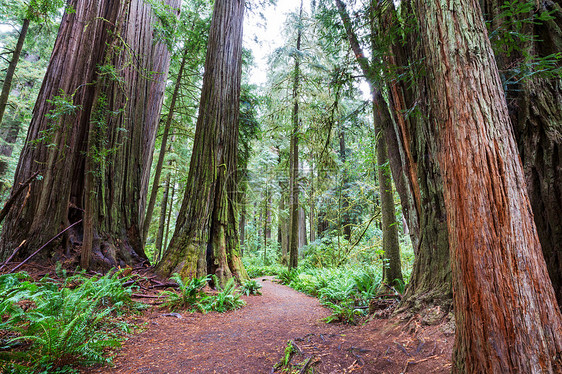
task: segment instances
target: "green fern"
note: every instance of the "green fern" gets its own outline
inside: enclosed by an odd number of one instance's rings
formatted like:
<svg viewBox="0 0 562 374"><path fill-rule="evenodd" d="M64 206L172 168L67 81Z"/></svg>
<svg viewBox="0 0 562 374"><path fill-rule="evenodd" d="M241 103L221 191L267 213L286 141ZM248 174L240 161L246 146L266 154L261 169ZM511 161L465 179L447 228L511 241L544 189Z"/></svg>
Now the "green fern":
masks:
<svg viewBox="0 0 562 374"><path fill-rule="evenodd" d="M204 306L208 297L202 290L211 278L208 276L200 278L192 278L189 282L185 282L178 273L174 273L170 279L174 281L179 285L179 293L172 291L165 291L161 294L165 295L166 299L163 306L171 310L184 309L204 312L207 310Z"/></svg>
<svg viewBox="0 0 562 374"><path fill-rule="evenodd" d="M251 280L244 282L240 288L241 293L247 296L254 295L261 295L261 291L259 290L263 287L262 286L258 281L254 280Z"/></svg>
<svg viewBox="0 0 562 374"><path fill-rule="evenodd" d="M217 294L209 298L209 301L206 306L206 310L211 311L224 312L232 310L238 309L245 305L244 301L240 299L241 294L237 292L234 278L230 278L222 289L218 286L219 291ZM214 282L218 285L219 283L218 279L214 275Z"/></svg>

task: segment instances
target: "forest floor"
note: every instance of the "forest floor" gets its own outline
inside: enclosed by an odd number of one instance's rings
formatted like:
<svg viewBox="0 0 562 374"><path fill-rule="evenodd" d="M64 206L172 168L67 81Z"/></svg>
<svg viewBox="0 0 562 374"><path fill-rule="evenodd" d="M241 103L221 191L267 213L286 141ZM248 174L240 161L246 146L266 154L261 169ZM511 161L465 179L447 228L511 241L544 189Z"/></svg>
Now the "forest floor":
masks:
<svg viewBox="0 0 562 374"><path fill-rule="evenodd" d="M357 326L338 324L327 324L321 320L330 315L330 311L322 306L318 300L275 282L272 277L261 277L263 295L244 297L247 305L239 310L221 314L214 312L206 314L192 313L171 314L161 309L153 308L130 322L138 326L145 326L143 331L130 337L119 351L112 367L100 367L86 370L85 373L248 373L252 374L282 372L274 367L283 359L288 342L292 340L299 351L290 359L296 374L305 365L315 373L449 373L451 369L451 353L454 336L445 325L425 326L415 319L403 323L395 319L373 319Z"/></svg>

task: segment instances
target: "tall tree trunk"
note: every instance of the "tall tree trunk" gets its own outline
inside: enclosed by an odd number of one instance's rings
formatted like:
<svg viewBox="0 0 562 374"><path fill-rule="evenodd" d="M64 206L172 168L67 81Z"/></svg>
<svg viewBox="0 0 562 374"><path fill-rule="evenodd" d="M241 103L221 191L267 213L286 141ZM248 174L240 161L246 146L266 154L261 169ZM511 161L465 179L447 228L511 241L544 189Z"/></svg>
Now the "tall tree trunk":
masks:
<svg viewBox="0 0 562 374"><path fill-rule="evenodd" d="M2 123L3 119L6 109L13 79L15 72L21 53L30 23L30 19L24 19L21 28L16 46L12 54L12 58L10 61L3 84L2 89L0 96L0 126Z"/></svg>
<svg viewBox="0 0 562 374"><path fill-rule="evenodd" d="M299 140L298 136L299 132L299 103L300 69L300 57L297 52L295 55L295 64L293 82L293 101L292 124L292 129L290 139L290 193L289 204L290 212L289 257L289 269L293 269L298 267L299 243L299 148L298 146ZM297 33L296 50L300 51L301 47L302 29L299 24ZM303 6L303 1L301 0L299 18L299 23L302 22Z"/></svg>
<svg viewBox="0 0 562 374"><path fill-rule="evenodd" d="M380 16L380 34L384 35L397 26L399 17L404 20L404 40L392 39L391 46L385 46L386 63L388 67L387 81L391 110L386 109L386 102L379 100L381 122L389 151L390 164L397 190L400 196L402 209L410 230L415 256L414 263L408 287L397 312L413 314L431 311L433 306L439 306L445 316L452 306L452 279L449 255L449 244L446 214L444 206L443 184L435 154L431 149L431 141L430 134L424 130L427 119L419 110L425 106L425 77L414 71L409 71L424 58L419 49L419 28L409 1L401 4L401 17L397 15L392 6L388 7ZM414 76L415 84L398 78L399 76Z"/></svg>
<svg viewBox="0 0 562 374"><path fill-rule="evenodd" d="M286 185L279 181L281 194L279 201L279 208L278 231L278 241L281 247L281 262L284 266L288 264L288 253L289 241L288 222L285 210L286 194Z"/></svg>
<svg viewBox="0 0 562 374"><path fill-rule="evenodd" d="M533 72L533 68L525 68L526 60L530 56L544 58L562 50L562 0L537 2L531 11L520 13L507 19L503 9L504 1L498 0L485 0L483 10L486 18L495 32L494 38L500 38L508 34L521 35L521 40L514 40L516 49L508 55L499 48L496 52L496 58L506 90L509 112L513 125L525 173L525 177L539 237L549 273L557 298L558 304L562 306L562 214L562 119L562 86L559 78L536 74L524 77L514 72ZM528 22L532 18L546 11L552 12L553 20ZM516 30L509 26L519 23L523 25L521 30Z"/></svg>
<svg viewBox="0 0 562 374"><path fill-rule="evenodd" d="M170 227L171 219L174 205L174 201L176 189L175 186L177 178L177 172L174 174L176 174L173 178L171 184L171 191L172 189L166 222L164 242L163 242L161 254L159 260L161 259L166 251L168 246L168 242Z"/></svg>
<svg viewBox="0 0 562 374"><path fill-rule="evenodd" d="M304 208L300 206L299 211L299 253L302 257L302 248L307 245L307 239L306 218L306 213Z"/></svg>
<svg viewBox="0 0 562 374"><path fill-rule="evenodd" d="M154 263L158 262L162 256L162 252L164 235L167 213L169 192L170 188L171 178L171 174L172 173L168 172L165 183L161 205L159 221L158 230L155 243L155 252Z"/></svg>
<svg viewBox="0 0 562 374"><path fill-rule="evenodd" d="M222 284L231 275L244 280L247 276L239 256L238 232L236 210L237 158L238 124L241 74L242 40L242 30L244 10L244 0L219 0L215 3L210 30L198 119L197 123L193 150L187 184L175 231L168 250L156 269L159 274L166 276L176 272L185 277L201 276L207 274L216 274Z"/></svg>
<svg viewBox="0 0 562 374"><path fill-rule="evenodd" d="M513 134L501 83L478 3L470 0L460 0L452 4L445 0L432 1L415 0L416 14L421 24L420 32L425 58L422 63L427 75L430 122L425 129L431 134L444 183L444 192L450 241L457 332L455 341L453 373L558 373L562 371L562 320L546 268L525 187L524 175Z"/></svg>
<svg viewBox="0 0 562 374"><path fill-rule="evenodd" d="M29 194L16 205L23 208L11 212L3 228L0 246L3 258L25 239L27 244L17 255L25 256L59 232L82 217L89 194L95 194L95 206L91 206L93 233L89 238L96 238L92 253L93 265L102 268L138 263L146 259L141 244L141 231L151 158L169 63L169 52L163 43L153 43L153 23L157 20L149 5L141 0L119 1L73 1L68 4L76 11L65 13L44 81L35 107L26 142L21 154L15 178L15 187L38 170L42 176L41 183L33 184ZM66 242L74 245L82 235L81 227ZM87 140L90 124L96 127L95 139ZM179 0L167 0L166 4L176 10L179 4ZM85 170L87 156L95 169ZM86 190L85 183L93 183L91 189ZM94 181L86 182L90 175ZM48 251L42 255L50 258Z"/></svg>
<svg viewBox="0 0 562 374"><path fill-rule="evenodd" d="M146 241L152 218L154 207L156 202L165 155L166 153L170 127L174 116L174 112L182 81L183 73L186 63L189 51L187 48L183 51L183 54L170 104L169 110L164 128L158 161L156 167L152 188L144 222L143 229L143 245Z"/></svg>
<svg viewBox="0 0 562 374"><path fill-rule="evenodd" d="M373 67L373 62L370 63L364 54L358 38L353 30L350 18L345 5L341 0L336 0L337 8L344 25L348 39L356 57L358 63L367 78L372 93L375 122L375 132L377 140L378 178L382 216L383 248L386 262L385 269L385 275L387 283L394 283L397 279L402 281L400 253L398 234L392 189L392 177L390 173L394 173L394 178L398 181L397 185L405 214L414 214L409 204L412 199L411 190L404 185L405 177L403 173L411 169L411 164L407 162L403 163L396 160L402 160L397 143L400 137L393 135L394 129L388 107L381 94L377 77L377 73ZM371 43L372 54L374 55L377 44L375 40L375 2L372 1L370 11ZM392 157L394 161L390 162L391 168L390 172L385 171L382 166L388 162L388 148L394 152ZM405 179L417 185L417 176Z"/></svg>
<svg viewBox="0 0 562 374"><path fill-rule="evenodd" d="M348 241L351 241L352 223L349 202L349 197L347 189L348 187L348 177L346 161L347 159L347 152L345 140L345 132L342 121L340 121L339 138L339 157L343 167L343 172L339 195L341 200L340 207L340 211L341 217L340 224L343 231L344 238ZM335 104L337 107L337 100Z"/></svg>
<svg viewBox="0 0 562 374"><path fill-rule="evenodd" d="M314 162L311 154L311 160L310 183L309 207L309 216L310 238L310 243L314 242L316 239L315 211L315 187Z"/></svg>
<svg viewBox="0 0 562 374"><path fill-rule="evenodd" d="M14 144L17 140L22 124L20 120L15 116L17 118L10 118L5 121L3 126L0 129L0 136L2 140L2 144L0 144L0 197L8 189L9 183L4 179L9 169L9 157L12 155Z"/></svg>
<svg viewBox="0 0 562 374"><path fill-rule="evenodd" d="M382 135L379 113L384 109L378 107L384 100L381 94L377 92L373 94L373 112L375 116L375 129L377 164L377 170L379 189L379 193L381 201L382 225L383 236L384 268L383 274L387 284L394 286L403 281L401 266L400 250L398 234L398 226L395 213L394 200L394 194L392 188L392 182L391 173L388 167L388 157L385 138Z"/></svg>

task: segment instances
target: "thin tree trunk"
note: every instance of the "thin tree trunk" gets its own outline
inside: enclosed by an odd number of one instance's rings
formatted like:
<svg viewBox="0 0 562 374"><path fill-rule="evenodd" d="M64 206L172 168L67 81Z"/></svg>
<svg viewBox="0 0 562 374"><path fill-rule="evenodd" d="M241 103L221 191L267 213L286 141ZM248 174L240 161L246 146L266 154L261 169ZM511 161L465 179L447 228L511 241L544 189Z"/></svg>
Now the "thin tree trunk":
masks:
<svg viewBox="0 0 562 374"><path fill-rule="evenodd" d="M460 0L451 5L445 0L431 1L415 0L416 14L421 24L420 33L425 58L422 63L427 75L430 120L425 130L431 134L444 181L444 192L450 241L457 334L455 340L453 373L558 373L562 371L562 320L544 261L525 185L523 170L516 146L501 83L478 3L474 1Z"/></svg>
<svg viewBox="0 0 562 374"><path fill-rule="evenodd" d="M164 235L166 220L168 203L169 189L170 191L171 174L172 173L168 172L166 179L161 205L158 229L155 245L155 254L154 263L158 262L162 256L162 251Z"/></svg>
<svg viewBox="0 0 562 374"><path fill-rule="evenodd" d="M1 126L6 109L13 79L17 65L19 61L20 56L30 23L30 19L24 19L19 35L17 43L12 55L12 59L10 61L3 84L2 91L0 95L0 124Z"/></svg>
<svg viewBox="0 0 562 374"><path fill-rule="evenodd" d="M385 280L389 285L396 285L403 281L401 267L400 250L398 234L398 227L396 219L394 203L394 195L392 189L392 181L390 171L387 167L388 161L386 142L382 134L380 120L381 116L376 116L383 110L379 106L385 101L380 93L373 94L373 103L375 119L375 136L376 140L377 168L379 191L381 202L383 241L384 261L384 270L383 272Z"/></svg>
<svg viewBox="0 0 562 374"><path fill-rule="evenodd" d="M347 152L345 138L345 132L343 128L343 123L340 122L339 137L339 158L343 165L343 172L340 189L340 208L341 220L340 224L343 231L344 237L348 242L351 240L352 224L349 202L349 196L347 191L348 183L348 177L346 161L347 159Z"/></svg>
<svg viewBox="0 0 562 374"><path fill-rule="evenodd" d="M280 182L280 186L281 194L279 202L278 236L278 240L281 246L281 262L284 266L288 264L288 245L289 239L288 224L286 215L285 211L286 191L286 186L283 186L283 183Z"/></svg>
<svg viewBox="0 0 562 374"><path fill-rule="evenodd" d="M299 253L302 257L302 248L307 245L307 239L306 218L306 213L304 207L301 206L299 209Z"/></svg>
<svg viewBox="0 0 562 374"><path fill-rule="evenodd" d="M315 211L315 187L314 178L315 180L314 171L314 163L315 162L311 161L310 182L310 187L309 210L309 216L310 238L310 243L314 242L316 239ZM311 159L312 161L312 156Z"/></svg>
<svg viewBox="0 0 562 374"><path fill-rule="evenodd" d="M175 86L171 99L170 106L163 133L159 156L156 168L150 197L145 217L143 228L143 243L146 243L146 241L151 222L159 187L161 174L165 157L170 127L173 120L174 112L182 81L183 74L189 52L187 48L183 52L183 54L179 69Z"/></svg>
<svg viewBox="0 0 562 374"><path fill-rule="evenodd" d="M166 221L166 229L165 236L162 248L160 259L163 258L165 252L166 252L168 245L168 240L170 228L171 219L173 210L175 194L176 190L175 185L177 178L177 171L175 176L174 177L171 184L171 189L172 191L170 199L170 205L168 209L168 213Z"/></svg>

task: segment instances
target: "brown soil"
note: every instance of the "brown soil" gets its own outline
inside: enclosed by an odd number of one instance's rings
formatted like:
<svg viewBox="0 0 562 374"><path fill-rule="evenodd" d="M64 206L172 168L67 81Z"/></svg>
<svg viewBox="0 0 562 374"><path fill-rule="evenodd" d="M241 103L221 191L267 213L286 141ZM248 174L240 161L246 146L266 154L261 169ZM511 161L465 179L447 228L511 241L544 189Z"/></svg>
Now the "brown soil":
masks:
<svg viewBox="0 0 562 374"><path fill-rule="evenodd" d="M136 322L146 323L146 330L131 337L123 346L115 360L115 366L91 369L84 372L94 373L273 373L275 365L282 360L288 341L292 340L298 352L291 359L291 364L308 363L309 372L320 373L448 373L451 369L450 361L453 335L444 333L444 326L423 326L415 320L400 324L397 320L375 319L359 326L327 324L320 320L331 314L329 310L321 306L318 300L273 282L271 277L260 278L263 296L244 297L248 305L239 310L223 314L211 313L205 315L182 313L179 319L160 309L154 309Z"/></svg>

